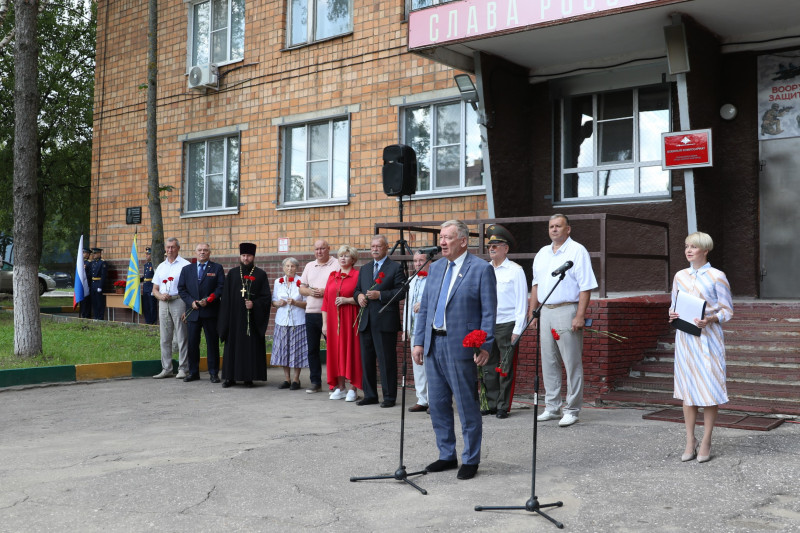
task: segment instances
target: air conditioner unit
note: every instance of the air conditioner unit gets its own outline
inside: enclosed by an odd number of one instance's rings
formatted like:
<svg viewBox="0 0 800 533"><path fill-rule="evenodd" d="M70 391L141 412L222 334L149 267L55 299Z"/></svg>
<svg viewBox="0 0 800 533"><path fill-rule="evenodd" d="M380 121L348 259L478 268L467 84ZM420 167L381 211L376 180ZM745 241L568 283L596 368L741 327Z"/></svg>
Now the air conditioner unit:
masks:
<svg viewBox="0 0 800 533"><path fill-rule="evenodd" d="M188 87L192 89L203 89L207 88L218 89L218 70L215 65L207 64L205 65L198 65L191 68L188 78Z"/></svg>

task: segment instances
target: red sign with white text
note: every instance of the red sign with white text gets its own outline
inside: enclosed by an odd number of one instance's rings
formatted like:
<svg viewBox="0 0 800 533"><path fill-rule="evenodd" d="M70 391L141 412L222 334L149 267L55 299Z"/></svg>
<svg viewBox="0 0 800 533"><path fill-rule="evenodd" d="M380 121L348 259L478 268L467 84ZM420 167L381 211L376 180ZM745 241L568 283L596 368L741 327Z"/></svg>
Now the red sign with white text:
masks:
<svg viewBox="0 0 800 533"><path fill-rule="evenodd" d="M662 133L662 169L708 167L713 166L711 134L710 129Z"/></svg>

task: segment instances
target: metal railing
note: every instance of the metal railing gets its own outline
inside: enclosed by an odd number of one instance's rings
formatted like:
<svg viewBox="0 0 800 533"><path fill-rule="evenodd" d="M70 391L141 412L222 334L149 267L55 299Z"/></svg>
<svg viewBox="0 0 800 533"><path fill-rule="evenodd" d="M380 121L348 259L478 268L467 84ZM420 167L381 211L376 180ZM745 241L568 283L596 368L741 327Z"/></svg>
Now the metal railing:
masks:
<svg viewBox="0 0 800 533"><path fill-rule="evenodd" d="M613 214L602 213L598 214L568 214L571 224L577 221L599 221L599 251L589 251L590 258L597 260L599 265L598 280L599 297L607 298L608 259L639 259L659 261L663 263L665 293L670 291L670 277L669 224L665 222ZM610 221L620 222L645 226L651 226L663 229L663 254L623 253L608 251L609 225ZM551 216L534 216L532 217L520 217L462 220L471 227L477 227L477 231L470 231L471 249L479 255L484 256L488 253L485 238L486 227L493 224L533 224L549 222ZM441 221L415 221L413 222L379 223L374 224L375 234L379 234L381 230L402 230L406 232L429 234L431 238L430 245L437 245ZM510 259L532 259L536 256L535 252L520 252L507 254ZM394 255L398 260L411 259L409 255ZM473 237L477 241L472 243Z"/></svg>

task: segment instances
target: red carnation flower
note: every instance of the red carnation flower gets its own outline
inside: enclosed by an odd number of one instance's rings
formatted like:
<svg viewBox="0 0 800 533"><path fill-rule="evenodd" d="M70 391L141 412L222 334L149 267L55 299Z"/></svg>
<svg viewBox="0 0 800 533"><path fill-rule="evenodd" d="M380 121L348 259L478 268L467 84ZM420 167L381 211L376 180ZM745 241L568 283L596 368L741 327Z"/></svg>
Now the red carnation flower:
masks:
<svg viewBox="0 0 800 533"><path fill-rule="evenodd" d="M465 337L463 341L463 346L468 348L472 348L476 350L480 349L485 342L488 335L486 331L480 330L473 330L472 332L468 333Z"/></svg>
<svg viewBox="0 0 800 533"><path fill-rule="evenodd" d="M294 277L289 277L288 280L289 283L293 283L294 281Z"/></svg>
<svg viewBox="0 0 800 533"><path fill-rule="evenodd" d="M551 329L551 332L553 337L556 341L559 340L560 340L560 336L556 330L555 329Z"/></svg>
<svg viewBox="0 0 800 533"><path fill-rule="evenodd" d="M174 279L173 277L169 277L168 279L169 281L173 281Z"/></svg>
<svg viewBox="0 0 800 533"><path fill-rule="evenodd" d="M383 279L385 276L384 272L379 272L378 274L378 278L381 279Z"/></svg>
<svg viewBox="0 0 800 533"><path fill-rule="evenodd" d="M502 370L503 369L499 367L495 367L495 371L498 373L502 375L503 374Z"/></svg>
<svg viewBox="0 0 800 533"><path fill-rule="evenodd" d="M301 285L301 280L299 279L297 279L296 282L297 287L300 287Z"/></svg>
<svg viewBox="0 0 800 533"><path fill-rule="evenodd" d="M161 283L166 284L167 282L167 280L165 279L161 281L163 282Z"/></svg>
<svg viewBox="0 0 800 533"><path fill-rule="evenodd" d="M211 293L206 299L207 303L210 303L214 301L216 297L215 293Z"/></svg>
<svg viewBox="0 0 800 533"><path fill-rule="evenodd" d="M380 276L379 278L375 280L376 285L377 284L381 284L382 283L382 279Z"/></svg>
<svg viewBox="0 0 800 533"><path fill-rule="evenodd" d="M418 278L419 277L427 277L428 273L427 271L421 271L417 273Z"/></svg>
<svg viewBox="0 0 800 533"><path fill-rule="evenodd" d="M282 283L280 284L284 283L284 278L280 278L279 281L279 283ZM249 276L246 277L249 279Z"/></svg>

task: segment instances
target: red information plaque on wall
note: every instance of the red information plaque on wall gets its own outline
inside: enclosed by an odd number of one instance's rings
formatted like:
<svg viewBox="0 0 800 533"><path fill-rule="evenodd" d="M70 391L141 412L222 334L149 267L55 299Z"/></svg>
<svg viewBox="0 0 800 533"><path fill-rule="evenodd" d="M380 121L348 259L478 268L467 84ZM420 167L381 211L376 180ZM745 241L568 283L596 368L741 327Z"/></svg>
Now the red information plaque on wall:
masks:
<svg viewBox="0 0 800 533"><path fill-rule="evenodd" d="M684 168L708 167L713 166L711 133L710 129L662 133L662 170Z"/></svg>

